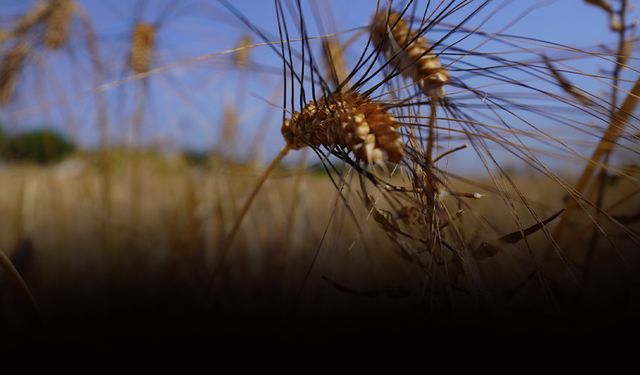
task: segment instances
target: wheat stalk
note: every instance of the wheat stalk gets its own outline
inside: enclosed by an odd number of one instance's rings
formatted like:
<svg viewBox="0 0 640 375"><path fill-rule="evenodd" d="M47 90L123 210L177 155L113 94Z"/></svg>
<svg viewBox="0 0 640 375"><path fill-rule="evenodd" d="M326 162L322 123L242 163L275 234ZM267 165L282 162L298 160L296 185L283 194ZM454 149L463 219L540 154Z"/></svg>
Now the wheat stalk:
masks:
<svg viewBox="0 0 640 375"><path fill-rule="evenodd" d="M338 146L343 147L352 152L357 160L367 164L383 164L387 161L398 164L405 153L398 130L399 124L384 108L381 104L363 95L349 90L346 94L335 93L327 98L310 103L300 112L295 112L283 122L281 132L286 144L280 151L259 178L240 211L229 234L224 243L217 264L214 268L214 278L220 273L229 249L248 210L269 175L291 150L322 146L332 149Z"/></svg>
<svg viewBox="0 0 640 375"><path fill-rule="evenodd" d="M16 84L24 65L26 59L30 51L30 47L25 43L18 43L6 53L0 63L0 106L4 106L10 102L14 93Z"/></svg>
<svg viewBox="0 0 640 375"><path fill-rule="evenodd" d="M221 138L224 146L232 150L236 141L237 131L237 124L238 122L236 110L233 105L228 104L223 106L223 123L222 136Z"/></svg>
<svg viewBox="0 0 640 375"><path fill-rule="evenodd" d="M41 23L46 20L49 16L53 8L54 1L40 1L20 18L17 23L13 30L13 34L16 36L20 36L24 34L30 30L35 26Z"/></svg>
<svg viewBox="0 0 640 375"><path fill-rule="evenodd" d="M0 249L0 267L9 277L16 287L25 297L33 313L35 318L40 326L42 321L41 321L39 309L35 299L28 286L24 280L7 255Z"/></svg>

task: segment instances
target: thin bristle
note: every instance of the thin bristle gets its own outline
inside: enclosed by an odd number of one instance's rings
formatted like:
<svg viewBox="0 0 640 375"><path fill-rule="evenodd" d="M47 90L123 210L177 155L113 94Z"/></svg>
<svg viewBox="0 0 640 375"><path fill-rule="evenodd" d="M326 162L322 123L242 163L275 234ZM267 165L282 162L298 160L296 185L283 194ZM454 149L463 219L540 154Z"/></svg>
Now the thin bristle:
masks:
<svg viewBox="0 0 640 375"><path fill-rule="evenodd" d="M562 89L566 92L572 96L582 104L586 106L590 106L593 105L593 101L573 85L555 68L547 56L543 56L544 61L547 67Z"/></svg>
<svg viewBox="0 0 640 375"><path fill-rule="evenodd" d="M67 43L71 21L75 8L75 4L73 0L54 0L51 12L46 19L46 24L44 34L44 42L45 46L51 49L58 49Z"/></svg>
<svg viewBox="0 0 640 375"><path fill-rule="evenodd" d="M437 55L430 52L431 48L425 37L416 35L398 13L392 12L388 14L384 12L379 12L374 16L371 26L371 34L373 42L384 50L385 54L392 64L405 78L413 80L420 88L423 93L434 98L441 98L445 95L443 86L449 83L449 75L447 71L442 65Z"/></svg>
<svg viewBox="0 0 640 375"><path fill-rule="evenodd" d="M335 93L331 98L318 100L317 104L313 102L309 103L301 112L294 112L290 119L284 122L281 131L289 149L299 149L309 146L343 147L354 153L357 160L370 164L383 164L387 160L394 163L399 163L404 155L403 143L397 130L399 123L378 103L365 96L349 90L346 94Z"/></svg>
<svg viewBox="0 0 640 375"><path fill-rule="evenodd" d="M132 71L138 74L148 72L151 66L153 51L155 43L156 30L154 26L144 22L138 22L135 26L132 38L132 43L130 53L130 58L129 65Z"/></svg>
<svg viewBox="0 0 640 375"><path fill-rule="evenodd" d="M29 47L23 43L18 44L6 53L0 65L0 106L6 105L12 99L16 84L26 58L29 52Z"/></svg>

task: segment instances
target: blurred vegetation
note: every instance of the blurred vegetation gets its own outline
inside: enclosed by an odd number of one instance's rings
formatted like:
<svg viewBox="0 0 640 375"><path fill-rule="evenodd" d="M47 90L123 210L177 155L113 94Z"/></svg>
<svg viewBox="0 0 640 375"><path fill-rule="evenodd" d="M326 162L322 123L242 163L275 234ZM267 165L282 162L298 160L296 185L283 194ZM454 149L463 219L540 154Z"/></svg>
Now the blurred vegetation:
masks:
<svg viewBox="0 0 640 375"><path fill-rule="evenodd" d="M209 151L193 150L183 150L183 156L188 164L192 166L199 167L206 167L209 163L210 159L212 156Z"/></svg>
<svg viewBox="0 0 640 375"><path fill-rule="evenodd" d="M46 129L39 129L17 134L9 134L0 127L0 159L9 162L33 162L41 164L46 164L56 162L61 160L76 150L76 146L73 142L63 135L57 132Z"/></svg>

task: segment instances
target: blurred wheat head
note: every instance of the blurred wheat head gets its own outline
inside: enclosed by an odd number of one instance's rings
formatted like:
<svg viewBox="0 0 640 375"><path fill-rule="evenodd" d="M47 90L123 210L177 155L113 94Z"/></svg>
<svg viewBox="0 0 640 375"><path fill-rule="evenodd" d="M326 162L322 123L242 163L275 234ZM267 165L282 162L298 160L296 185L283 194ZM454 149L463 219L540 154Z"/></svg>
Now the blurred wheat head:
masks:
<svg viewBox="0 0 640 375"><path fill-rule="evenodd" d="M129 65L132 71L139 74L147 72L151 67L156 34L156 30L153 25L143 22L138 22L134 27L131 43Z"/></svg>

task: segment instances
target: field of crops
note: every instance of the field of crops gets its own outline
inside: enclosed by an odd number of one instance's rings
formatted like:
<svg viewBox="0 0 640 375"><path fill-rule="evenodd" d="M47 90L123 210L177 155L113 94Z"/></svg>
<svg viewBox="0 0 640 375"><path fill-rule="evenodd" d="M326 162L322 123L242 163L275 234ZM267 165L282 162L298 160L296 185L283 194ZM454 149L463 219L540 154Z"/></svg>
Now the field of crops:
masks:
<svg viewBox="0 0 640 375"><path fill-rule="evenodd" d="M0 348L56 350L341 350L442 350L457 345L478 351L541 349L625 350L637 331L640 295L640 64L636 52L637 12L629 0L558 1L526 7L519 1L440 0L356 1L349 5L331 1L153 1L36 0L10 2L0 12L0 327ZM576 15L575 30L563 32L568 11Z"/></svg>

